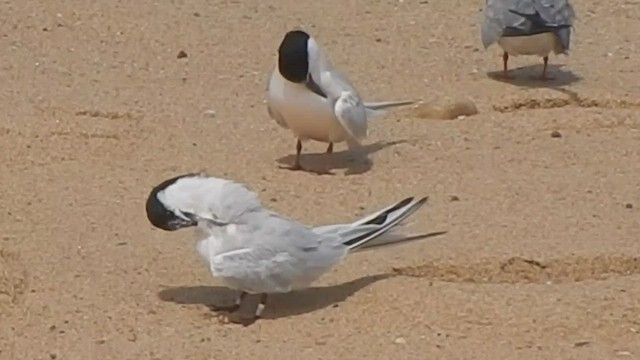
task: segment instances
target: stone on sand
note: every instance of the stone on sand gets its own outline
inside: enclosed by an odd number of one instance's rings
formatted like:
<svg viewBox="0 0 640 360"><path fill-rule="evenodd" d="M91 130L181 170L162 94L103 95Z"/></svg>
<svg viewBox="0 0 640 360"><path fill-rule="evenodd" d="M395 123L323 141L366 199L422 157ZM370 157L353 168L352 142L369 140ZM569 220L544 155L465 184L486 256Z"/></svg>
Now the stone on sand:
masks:
<svg viewBox="0 0 640 360"><path fill-rule="evenodd" d="M431 119L450 120L465 116L469 116L477 114L478 112L476 105L472 100L465 98L459 98L443 97L418 105L416 109L417 116L426 119Z"/></svg>

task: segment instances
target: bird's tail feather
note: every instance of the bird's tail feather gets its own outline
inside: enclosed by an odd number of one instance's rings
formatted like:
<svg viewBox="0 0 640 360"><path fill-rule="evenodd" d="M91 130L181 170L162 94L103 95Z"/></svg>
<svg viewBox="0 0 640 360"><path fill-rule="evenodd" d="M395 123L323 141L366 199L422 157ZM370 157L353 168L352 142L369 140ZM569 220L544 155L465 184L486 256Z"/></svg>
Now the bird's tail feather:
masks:
<svg viewBox="0 0 640 360"><path fill-rule="evenodd" d="M360 247L350 251L354 252L374 249L380 247L387 247L404 244L404 243L416 240L420 240L444 234L446 233L446 231L442 231L423 234L418 234L410 235L399 233L396 229L392 229L391 231L380 236L364 244Z"/></svg>
<svg viewBox="0 0 640 360"><path fill-rule="evenodd" d="M404 106L413 104L416 101L408 100L403 101L393 101L371 102L365 102L364 104L366 111L368 120L372 120L379 117L383 116L388 112L385 110L394 107Z"/></svg>
<svg viewBox="0 0 640 360"><path fill-rule="evenodd" d="M334 224L315 227L313 231L319 234L326 235L338 235L341 240L341 244L350 239L353 239L378 230L387 223L395 219L389 216L396 212L402 213L402 209L409 208L415 205L408 206L415 200L411 197L377 211L361 218L352 223L344 224ZM392 230L396 230L406 224L405 222L400 223L401 220L395 222L395 228ZM416 205L416 210L426 199L421 199L420 205ZM392 232L387 229L387 236ZM404 220L410 213L403 217Z"/></svg>
<svg viewBox="0 0 640 360"><path fill-rule="evenodd" d="M412 197L403 200L395 204L363 218L345 227L341 227L339 234L342 239L342 243L348 247L350 251L359 251L367 248L383 246L406 241L407 237L397 232L388 232L411 215L425 204L428 198L426 197L416 200Z"/></svg>
<svg viewBox="0 0 640 360"><path fill-rule="evenodd" d="M404 106L413 104L416 101L410 100L405 100L401 101L393 101L371 102L365 102L364 104L366 108L373 110L380 110L389 108L394 107Z"/></svg>

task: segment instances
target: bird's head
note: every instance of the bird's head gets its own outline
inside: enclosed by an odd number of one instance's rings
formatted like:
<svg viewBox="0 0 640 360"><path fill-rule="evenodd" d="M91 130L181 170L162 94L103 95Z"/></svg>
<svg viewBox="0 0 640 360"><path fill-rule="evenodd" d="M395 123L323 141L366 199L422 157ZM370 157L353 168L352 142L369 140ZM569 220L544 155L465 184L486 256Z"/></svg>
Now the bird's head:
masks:
<svg viewBox="0 0 640 360"><path fill-rule="evenodd" d="M168 231L173 231L182 228L195 226L214 227L226 226L246 213L261 210L261 205L258 196L242 184L201 174L190 173L173 177L154 187L148 197L146 204L146 210L147 218L153 226Z"/></svg>
<svg viewBox="0 0 640 360"><path fill-rule="evenodd" d="M146 204L146 214L148 219L153 226L166 231L174 231L186 227L197 226L197 217L192 213L180 209L181 202L185 202L183 198L174 196L175 191L171 191L180 180L196 176L196 174L185 174L168 179L153 188L148 197Z"/></svg>
<svg viewBox="0 0 640 360"><path fill-rule="evenodd" d="M278 49L278 69L281 75L289 81L296 83L305 83L308 79L311 67L318 63L320 57L318 46L313 38L307 32L300 30L293 30L286 33Z"/></svg>

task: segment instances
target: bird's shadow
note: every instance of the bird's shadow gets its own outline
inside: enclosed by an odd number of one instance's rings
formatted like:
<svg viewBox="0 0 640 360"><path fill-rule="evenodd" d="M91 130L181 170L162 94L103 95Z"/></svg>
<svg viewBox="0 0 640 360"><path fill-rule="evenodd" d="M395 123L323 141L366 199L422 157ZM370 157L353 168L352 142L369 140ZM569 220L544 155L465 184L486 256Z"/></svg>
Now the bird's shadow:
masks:
<svg viewBox="0 0 640 360"><path fill-rule="evenodd" d="M368 156L385 148L407 142L407 140L398 140L389 142L378 142L362 146L358 149L351 150L347 149L332 153L329 158L329 170L346 169L346 175L356 175L368 172L372 167L372 161ZM310 171L320 171L326 169L327 164L326 161L326 153L303 153L300 157L301 166ZM283 166L291 166L295 160L295 154L291 154L277 159L277 162Z"/></svg>
<svg viewBox="0 0 640 360"><path fill-rule="evenodd" d="M503 70L487 72L487 76L493 80L521 87L534 88L553 88L572 84L581 80L582 78L570 70L564 69L564 65L554 64L548 64L547 74L554 79L548 80L541 80L537 79L543 71L543 64L533 64L527 66L510 69L509 74L513 78L503 78Z"/></svg>
<svg viewBox="0 0 640 360"><path fill-rule="evenodd" d="M369 276L338 285L318 287L314 287L285 294L274 294L269 296L265 310L261 317L267 319L274 319L303 314L332 306L336 306L360 290L376 282L399 275L390 273ZM232 305L240 292L225 287L215 286L183 286L181 287L172 287L161 290L157 295L161 300L179 304L204 305L212 309L219 306Z"/></svg>

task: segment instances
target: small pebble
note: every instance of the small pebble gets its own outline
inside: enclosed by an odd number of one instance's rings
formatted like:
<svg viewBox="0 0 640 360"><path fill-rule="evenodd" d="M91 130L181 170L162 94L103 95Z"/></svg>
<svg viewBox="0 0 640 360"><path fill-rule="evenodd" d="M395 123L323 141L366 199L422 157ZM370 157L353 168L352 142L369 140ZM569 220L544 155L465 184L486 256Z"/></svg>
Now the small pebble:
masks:
<svg viewBox="0 0 640 360"><path fill-rule="evenodd" d="M394 343L399 344L406 344L406 339L402 338L404 337L399 337L394 340Z"/></svg>
<svg viewBox="0 0 640 360"><path fill-rule="evenodd" d="M208 110L204 112L205 115L211 117L215 117L216 115L216 111L214 110Z"/></svg>
<svg viewBox="0 0 640 360"><path fill-rule="evenodd" d="M136 342L137 340L137 335L135 333L131 333L127 338L128 341L132 342Z"/></svg>
<svg viewBox="0 0 640 360"><path fill-rule="evenodd" d="M632 209L633 208L633 204L631 203L626 203L625 206L625 208L630 209Z"/></svg>
<svg viewBox="0 0 640 360"><path fill-rule="evenodd" d="M583 347L592 343L589 341L580 341L573 344L575 345L573 346L578 347Z"/></svg>
<svg viewBox="0 0 640 360"><path fill-rule="evenodd" d="M459 197L455 195L451 195L449 198L450 201L452 202L459 201L460 199Z"/></svg>
<svg viewBox="0 0 640 360"><path fill-rule="evenodd" d="M187 58L188 56L186 52L182 50L180 50L177 55L177 57L178 59Z"/></svg>
<svg viewBox="0 0 640 360"><path fill-rule="evenodd" d="M562 136L562 134L558 131L552 131L551 133L551 137L554 138L561 138Z"/></svg>

